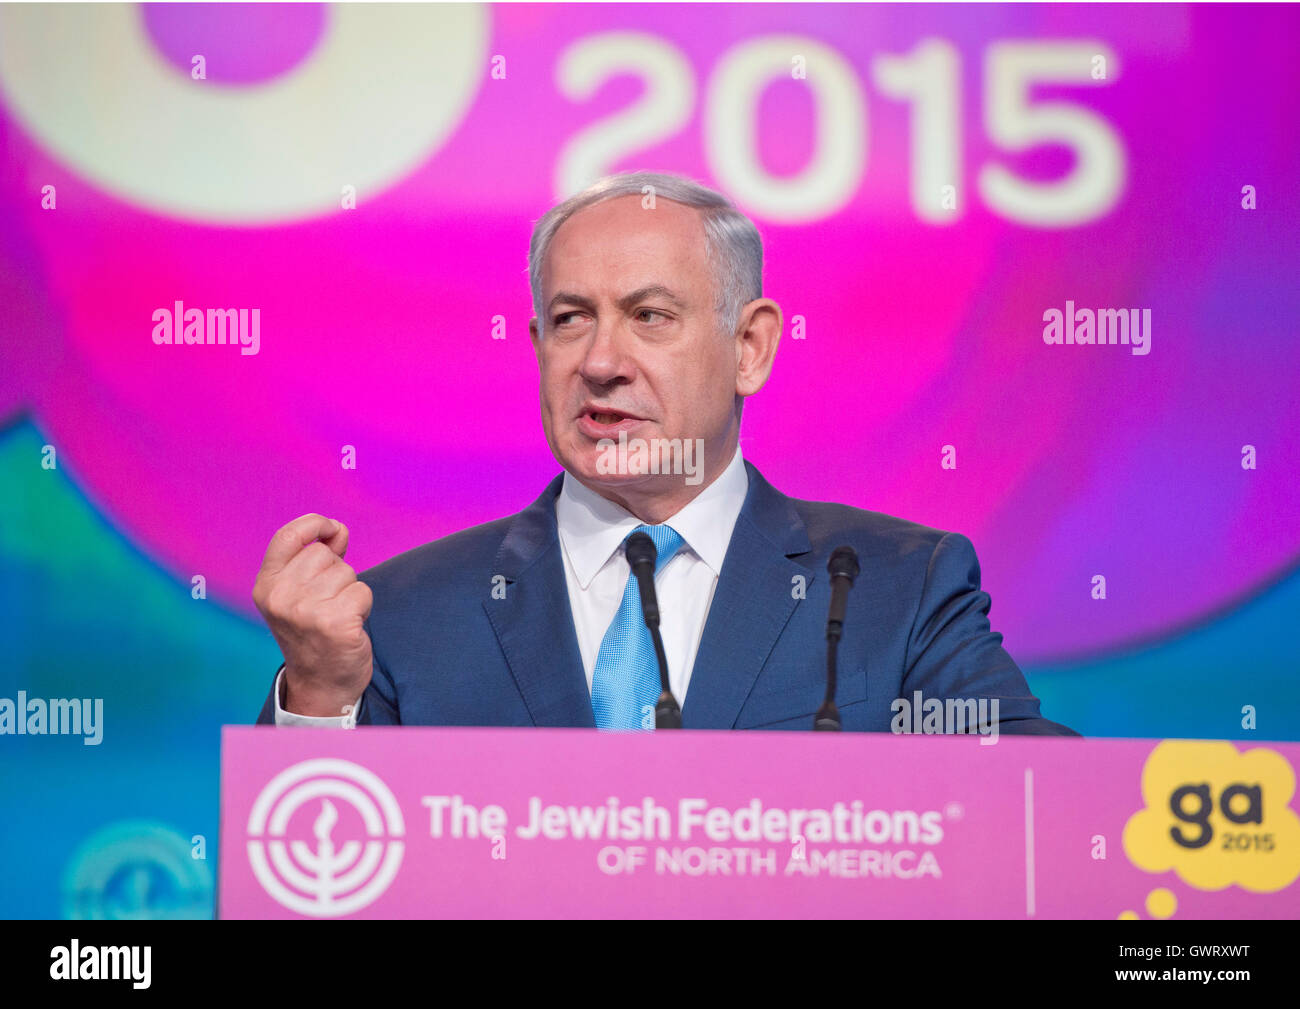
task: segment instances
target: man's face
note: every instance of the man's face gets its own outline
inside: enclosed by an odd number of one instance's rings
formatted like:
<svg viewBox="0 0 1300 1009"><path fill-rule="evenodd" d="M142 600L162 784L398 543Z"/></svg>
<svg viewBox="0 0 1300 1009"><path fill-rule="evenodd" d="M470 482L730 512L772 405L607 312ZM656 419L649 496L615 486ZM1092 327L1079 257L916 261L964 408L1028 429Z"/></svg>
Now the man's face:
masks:
<svg viewBox="0 0 1300 1009"><path fill-rule="evenodd" d="M542 420L550 447L562 466L595 490L642 496L681 489L684 476L600 471L601 440L617 443L623 431L629 439L702 439L705 484L725 467L735 446L739 347L734 335L719 332L714 276L707 260L704 228L697 210L668 200L657 199L655 209L643 209L639 195L609 199L574 214L557 230L542 269L543 334L534 320L533 341L539 365Z"/></svg>

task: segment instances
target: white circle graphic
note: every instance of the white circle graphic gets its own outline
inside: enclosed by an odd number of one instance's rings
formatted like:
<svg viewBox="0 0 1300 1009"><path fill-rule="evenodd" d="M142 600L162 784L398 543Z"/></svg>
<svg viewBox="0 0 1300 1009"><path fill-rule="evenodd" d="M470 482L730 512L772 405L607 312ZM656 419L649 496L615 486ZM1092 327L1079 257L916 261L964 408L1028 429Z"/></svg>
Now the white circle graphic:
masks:
<svg viewBox="0 0 1300 1009"><path fill-rule="evenodd" d="M225 224L258 224L314 217L340 209L344 186L354 186L359 198L371 197L399 180L439 148L460 124L483 80L489 31L488 13L480 4L327 4L323 39L301 63L269 81L241 86L193 79L167 62L148 37L140 7L126 4L0 4L0 82L8 108L36 140L78 173L120 199L176 217Z"/></svg>
<svg viewBox="0 0 1300 1009"><path fill-rule="evenodd" d="M404 820L394 795L376 775L355 763L339 759L321 758L299 762L279 774L260 792L249 815L247 849L252 872L269 895L288 909L314 918L348 915L370 904L388 888L399 869L404 852ZM364 837L337 843L332 834L340 818L334 799L348 804L357 812L364 826ZM302 840L284 838L293 813L310 803L319 805L313 825L315 847Z"/></svg>

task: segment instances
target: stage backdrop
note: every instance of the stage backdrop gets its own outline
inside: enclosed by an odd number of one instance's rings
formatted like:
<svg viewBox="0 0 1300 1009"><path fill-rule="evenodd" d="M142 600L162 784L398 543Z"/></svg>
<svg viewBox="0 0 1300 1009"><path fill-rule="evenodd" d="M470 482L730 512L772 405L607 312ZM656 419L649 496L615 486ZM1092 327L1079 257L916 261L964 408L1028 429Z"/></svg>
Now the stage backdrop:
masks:
<svg viewBox="0 0 1300 1009"><path fill-rule="evenodd" d="M1300 738L1293 637L1298 605L1300 309L1294 8L759 5L360 6L197 5L0 6L0 610L4 615L0 697L102 698L103 740L3 736L4 865L26 867L4 887L0 914L49 915L210 914L219 724L254 719L279 656L249 597L265 542L288 518L318 510L350 524L355 568L528 504L557 471L540 429L525 255L531 226L550 204L611 170L683 172L727 193L757 222L766 242L765 294L781 303L788 323L771 382L746 408L741 449L785 493L841 501L967 534L977 547L998 628L1052 717L1093 735ZM155 313L180 308L245 310L245 345L157 345Z"/></svg>

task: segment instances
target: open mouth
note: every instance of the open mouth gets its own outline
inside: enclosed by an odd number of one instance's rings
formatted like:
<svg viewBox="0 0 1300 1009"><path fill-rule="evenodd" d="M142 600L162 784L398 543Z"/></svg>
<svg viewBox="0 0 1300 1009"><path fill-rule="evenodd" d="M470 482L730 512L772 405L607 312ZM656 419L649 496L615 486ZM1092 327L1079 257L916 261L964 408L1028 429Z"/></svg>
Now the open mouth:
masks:
<svg viewBox="0 0 1300 1009"><path fill-rule="evenodd" d="M591 423L603 427L611 427L627 422L637 422L640 418L619 411L606 408L590 407L581 415Z"/></svg>

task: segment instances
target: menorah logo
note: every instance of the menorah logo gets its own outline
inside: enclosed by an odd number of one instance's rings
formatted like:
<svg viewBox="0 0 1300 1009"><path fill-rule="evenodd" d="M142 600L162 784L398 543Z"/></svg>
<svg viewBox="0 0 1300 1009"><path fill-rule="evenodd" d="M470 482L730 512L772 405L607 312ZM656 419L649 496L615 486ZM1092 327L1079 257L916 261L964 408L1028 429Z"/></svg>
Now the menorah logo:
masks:
<svg viewBox="0 0 1300 1009"><path fill-rule="evenodd" d="M279 774L263 789L254 803L248 822L248 854L255 877L273 898L288 909L312 917L335 917L355 912L378 898L394 879L404 854L404 823L398 803L389 788L372 772L346 760L323 758L299 762ZM333 833L341 818L335 799L355 810L365 837L336 843ZM314 843L288 835L304 833L309 819ZM305 816L293 815L306 805Z"/></svg>

